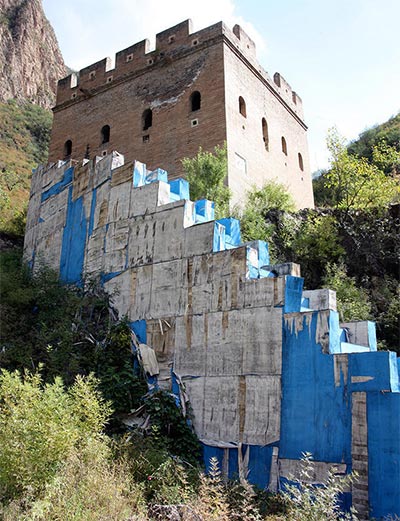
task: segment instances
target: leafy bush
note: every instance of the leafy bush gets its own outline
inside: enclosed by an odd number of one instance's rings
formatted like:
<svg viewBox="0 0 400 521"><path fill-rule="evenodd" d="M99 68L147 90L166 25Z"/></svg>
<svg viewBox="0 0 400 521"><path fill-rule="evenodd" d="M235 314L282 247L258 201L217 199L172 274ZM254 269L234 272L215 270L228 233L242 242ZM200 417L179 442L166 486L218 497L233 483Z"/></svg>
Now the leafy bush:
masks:
<svg viewBox="0 0 400 521"><path fill-rule="evenodd" d="M290 246L293 252L291 258L296 262L300 263L302 267L302 272L307 286L313 288L318 286L328 263L332 262L336 262L341 259L345 251L340 242L337 230L337 222L333 216L327 215L319 215L316 213L309 212L301 222L296 235L293 240Z"/></svg>
<svg viewBox="0 0 400 521"><path fill-rule="evenodd" d="M295 205L291 196L283 185L275 181L267 181L260 189L255 186L246 194L246 200L243 210L236 208L235 212L240 219L242 236L244 241L259 240L270 240L274 229L265 219L267 213L272 210L291 212L295 211Z"/></svg>
<svg viewBox="0 0 400 521"><path fill-rule="evenodd" d="M328 208L332 208L337 206L337 200L335 200L335 192L330 188L330 184L326 175L328 170L324 170L314 173L313 176L312 183L313 189L315 206L318 207Z"/></svg>
<svg viewBox="0 0 400 521"><path fill-rule="evenodd" d="M129 472L135 482L143 484L143 493L147 504L180 502L187 501L194 493L198 479L199 466L194 467L169 453L157 427L151 429L151 435L147 436L135 430L115 440L113 447L115 459L126 461L129 466Z"/></svg>
<svg viewBox="0 0 400 521"><path fill-rule="evenodd" d="M217 458L211 458L210 465L209 475L202 474L200 477L200 485L197 500L194 504L194 510L200 517L205 519L227 521L231 519L232 512L230 511L228 499L228 489L222 478L219 468Z"/></svg>
<svg viewBox="0 0 400 521"><path fill-rule="evenodd" d="M182 159L182 164L186 177L190 184L190 196L192 200L196 200L205 198L215 202L215 208L216 218L220 218L228 216L229 210L229 203L231 196L231 191L225 184L227 173L227 151L226 143L223 147L217 146L214 149L214 153L203 151L201 146L197 155L193 158L186 158Z"/></svg>
<svg viewBox="0 0 400 521"><path fill-rule="evenodd" d="M272 229L270 246L273 262L296 262L300 264L307 289L312 289L330 285L335 289L339 284L338 280L327 279L328 266L334 264L341 266L345 273L341 280L341 290L347 283L360 289L360 294L355 291L347 294L348 317L352 308L358 317L367 317L377 323L378 344L381 348L394 350L400 354L400 342L398 334L400 322L399 265L399 240L400 222L397 206L386 208L371 208L367 210L305 209L295 213L287 213L274 210L267 211L265 219L266 225ZM349 298L355 298L354 305L350 303ZM359 315L359 307L365 310Z"/></svg>
<svg viewBox="0 0 400 521"><path fill-rule="evenodd" d="M96 284L89 284L82 288L70 287L60 284L56 273L45 269L33 277L21 262L21 251L11 251L0 254L0 289L2 317L2 327L0 331L0 365L9 370L35 370L41 367L41 373L45 382L52 382L55 377L60 376L66 385L71 385L77 375L87 375L93 372L100 381L100 387L106 399L112 401L115 412L126 411L139 406L141 397L148 391L144 379L134 374L129 324L125 321L118 321L110 303L108 295Z"/></svg>
<svg viewBox="0 0 400 521"><path fill-rule="evenodd" d="M371 300L372 315L376 321L378 341L378 346L382 349L390 349L396 351L398 356L400 356L400 339L399 335L400 327L400 286L397 278L386 276L384 277L372 277L369 281Z"/></svg>
<svg viewBox="0 0 400 521"><path fill-rule="evenodd" d="M89 457L82 458L80 452L72 452L63 463L54 479L48 483L43 494L26 506L22 501L15 501L6 508L4 515L4 521L13 521L18 518L27 521L57 521L64 519L79 521L92 521L133 519L142 520L147 519L145 502L142 491L142 485L134 482L129 473L129 468L125 462L116 462L110 461L101 454L92 453Z"/></svg>
<svg viewBox="0 0 400 521"><path fill-rule="evenodd" d="M326 275L324 279L324 286L328 288L336 291L337 305L337 309L339 313L341 321L362 320L369 320L371 317L371 304L367 292L361 287L357 286L355 279L348 276L344 264L328 264L326 270Z"/></svg>
<svg viewBox="0 0 400 521"><path fill-rule="evenodd" d="M66 391L59 378L52 384L43 385L39 375L26 375L22 380L19 374L3 371L0 382L0 517L6 521L17 519L55 521L61 519L88 520L127 519L136 514L141 519L147 519L142 485L134 482L131 476L128 463L122 459L113 459L108 440L102 433L110 412L109 404L105 402L97 389L97 381L91 376L87 378L77 377L76 382Z"/></svg>
<svg viewBox="0 0 400 521"><path fill-rule="evenodd" d="M336 129L330 129L327 140L327 145L331 155L331 169L323 175L324 187L331 191L330 202L336 207L344 210L383 207L394 201L398 200L400 196L400 187L398 181L391 176L386 174L382 169L396 171L397 167L400 162L400 152L384 143L380 143L373 147L372 159L368 161L367 157L358 157L349 153L344 140L338 133Z"/></svg>
<svg viewBox="0 0 400 521"><path fill-rule="evenodd" d="M86 378L77 377L76 382L69 390L65 391L61 379L57 378L54 383L43 386L39 374L21 376L18 372L10 373L3 369L0 378L0 495L4 498L13 499L23 494L35 495L43 491L46 484L55 474L59 465L70 452L78 448L83 455L87 449L102 452L105 446L101 433L111 411L109 406L96 389L97 382L90 376Z"/></svg>
<svg viewBox="0 0 400 521"><path fill-rule="evenodd" d="M156 428L156 431L160 441L160 446L166 449L169 453L187 460L191 465L198 465L201 457L201 449L200 444L196 436L177 406L173 397L167 393L162 391L158 391L147 398L144 404L146 412L150 415L152 426Z"/></svg>
<svg viewBox="0 0 400 521"><path fill-rule="evenodd" d="M385 141L380 141L373 147L372 152L372 163L378 167L382 171L386 174L400 174L400 131L399 133L399 140L397 144L398 150L393 146L388 145Z"/></svg>

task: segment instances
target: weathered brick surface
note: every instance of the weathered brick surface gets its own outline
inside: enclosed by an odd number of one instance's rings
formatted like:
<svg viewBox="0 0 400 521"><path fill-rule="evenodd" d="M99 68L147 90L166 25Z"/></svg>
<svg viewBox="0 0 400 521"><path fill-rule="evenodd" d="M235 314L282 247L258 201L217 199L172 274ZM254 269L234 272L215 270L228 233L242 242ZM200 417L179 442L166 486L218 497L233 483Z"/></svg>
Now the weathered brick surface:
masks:
<svg viewBox="0 0 400 521"><path fill-rule="evenodd" d="M156 50L149 52L149 43L145 40L117 53L115 69L110 69L110 59L104 59L80 71L77 85L71 88L71 76L59 82L50 149L50 162L63 157L65 141L72 140L72 159L80 159L87 155L91 157L115 150L124 154L127 160L139 159L152 169L162 165L169 173L170 179L183 175L180 159L195 156L200 145L207 151L226 141L228 145L228 183L234 193L234 202L240 201L245 189L255 183L260 185L267 179L277 179L289 187L299 207L312 206L313 201L305 125L303 121L301 100L279 74L273 81L256 61L254 44L238 25L233 32L221 22L196 33L190 33L190 23L184 22L157 35ZM201 92L201 109L191 112L190 96L195 91ZM152 126L143 131L143 112L149 108L153 111ZM269 150L266 150L262 132L262 117L268 122ZM101 144L101 130L104 125L110 125L110 141L105 144ZM247 112L246 119L239 112L239 95L245 99ZM286 138L288 149L287 157L281 150L281 136ZM301 152L305 170L300 170L298 156Z"/></svg>

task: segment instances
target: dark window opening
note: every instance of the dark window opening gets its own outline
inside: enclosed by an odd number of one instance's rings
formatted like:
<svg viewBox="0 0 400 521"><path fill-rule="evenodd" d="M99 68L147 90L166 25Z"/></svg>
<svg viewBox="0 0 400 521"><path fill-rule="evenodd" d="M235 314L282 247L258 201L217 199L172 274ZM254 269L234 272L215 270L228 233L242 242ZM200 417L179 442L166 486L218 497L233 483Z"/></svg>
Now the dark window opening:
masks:
<svg viewBox="0 0 400 521"><path fill-rule="evenodd" d="M246 104L243 98L240 95L239 100L239 110L240 114L244 117L247 117L246 110Z"/></svg>
<svg viewBox="0 0 400 521"><path fill-rule="evenodd" d="M106 125L102 127L101 132L101 144L105 144L109 142L110 140L110 126L108 125Z"/></svg>
<svg viewBox="0 0 400 521"><path fill-rule="evenodd" d="M64 145L64 158L67 159L71 156L72 152L72 142L71 140L67 140Z"/></svg>
<svg viewBox="0 0 400 521"><path fill-rule="evenodd" d="M90 146L91 145L87 144L84 158L86 159L90 159Z"/></svg>
<svg viewBox="0 0 400 521"><path fill-rule="evenodd" d="M262 132L264 144L267 151L269 150L269 142L268 127L267 122L265 118L262 118Z"/></svg>
<svg viewBox="0 0 400 521"><path fill-rule="evenodd" d="M199 91L196 91L192 93L190 97L190 105L192 113L194 111L200 110L201 106L201 95Z"/></svg>
<svg viewBox="0 0 400 521"><path fill-rule="evenodd" d="M304 167L303 160L301 153L298 153L298 158L299 166L301 171L304 171Z"/></svg>
<svg viewBox="0 0 400 521"><path fill-rule="evenodd" d="M152 127L152 111L151 109L147 109L143 112L142 119L142 128L144 131Z"/></svg>
<svg viewBox="0 0 400 521"><path fill-rule="evenodd" d="M150 141L150 136L148 135L144 135L142 138L143 143L146 143Z"/></svg>
<svg viewBox="0 0 400 521"><path fill-rule="evenodd" d="M285 138L282 136L281 140L282 148L282 152L286 155L288 155L287 150L287 146Z"/></svg>

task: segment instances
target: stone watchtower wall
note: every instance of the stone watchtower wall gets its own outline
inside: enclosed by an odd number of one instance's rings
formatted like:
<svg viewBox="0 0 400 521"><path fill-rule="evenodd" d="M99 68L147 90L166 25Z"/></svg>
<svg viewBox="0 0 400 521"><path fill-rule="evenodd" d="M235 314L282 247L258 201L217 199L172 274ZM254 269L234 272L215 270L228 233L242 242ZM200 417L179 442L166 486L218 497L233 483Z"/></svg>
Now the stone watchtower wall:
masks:
<svg viewBox="0 0 400 521"><path fill-rule="evenodd" d="M209 201L189 201L186 180L169 181L165 170L148 171L140 162L124 164L121 155L114 153L79 166L66 162L39 169L33 175L24 249L25 257L35 271L44 263L56 269L64 282L82 284L85 276L96 277L112 295L120 315L126 315L140 342L149 346L139 347L157 359L148 369L149 389L160 387L173 391L184 411L187 399L193 411L193 426L203 445L205 462L216 455L223 470L230 476L245 476L260 487L277 490L300 472L302 453L311 452L315 462L311 483L321 484L326 481L329 470L345 474L357 469L360 479L342 495L344 504L356 506L360 519L400 514L400 405L399 362L394 352L376 351L375 325L370 322L339 323L335 292L328 290L304 291L299 266L292 263L270 266L267 246L263 241L241 244L240 223L235 219L213 220L213 203Z"/></svg>
<svg viewBox="0 0 400 521"><path fill-rule="evenodd" d="M153 169L161 165L169 171L171 179L183 175L180 159L184 157L193 157L200 147L209 151L226 141L228 149L228 184L233 189L235 203L243 197L243 190L255 183L261 185L266 179L277 179L288 187L299 207L313 206L313 200L306 133L301 100L278 72L272 78L261 68L256 59L255 44L238 25L231 30L221 22L197 32L192 32L190 21L186 21L156 35L156 50L150 50L147 39L115 54L115 67L111 69L111 60L107 58L59 81L49 156L52 162L68 157L77 160L104 154L116 148L129 160L139 158ZM151 122L147 117L151 110Z"/></svg>

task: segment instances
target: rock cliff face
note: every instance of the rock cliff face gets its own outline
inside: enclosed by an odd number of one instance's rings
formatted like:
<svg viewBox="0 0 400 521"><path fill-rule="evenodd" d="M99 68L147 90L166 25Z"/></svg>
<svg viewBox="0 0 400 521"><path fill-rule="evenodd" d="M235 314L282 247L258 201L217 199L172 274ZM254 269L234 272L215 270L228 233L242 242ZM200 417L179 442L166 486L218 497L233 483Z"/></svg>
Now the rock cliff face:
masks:
<svg viewBox="0 0 400 521"><path fill-rule="evenodd" d="M53 30L44 13L41 0L0 0L0 102L11 98L22 99L27 99L49 109L54 103L57 79L66 76L66 68Z"/></svg>

